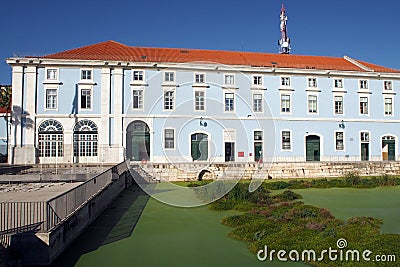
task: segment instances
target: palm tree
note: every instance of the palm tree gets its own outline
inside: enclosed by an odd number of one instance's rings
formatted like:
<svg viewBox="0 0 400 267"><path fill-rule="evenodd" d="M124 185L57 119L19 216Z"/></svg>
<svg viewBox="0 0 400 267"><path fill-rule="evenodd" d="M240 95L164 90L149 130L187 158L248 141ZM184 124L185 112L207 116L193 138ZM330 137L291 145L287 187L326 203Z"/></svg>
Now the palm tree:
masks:
<svg viewBox="0 0 400 267"><path fill-rule="evenodd" d="M6 123L6 139L7 149L7 153L8 155L9 139L9 116L10 118L9 113L11 110L11 105L12 87L10 86L1 86L0 89L0 107L5 109L6 111L6 115L4 119L5 119Z"/></svg>

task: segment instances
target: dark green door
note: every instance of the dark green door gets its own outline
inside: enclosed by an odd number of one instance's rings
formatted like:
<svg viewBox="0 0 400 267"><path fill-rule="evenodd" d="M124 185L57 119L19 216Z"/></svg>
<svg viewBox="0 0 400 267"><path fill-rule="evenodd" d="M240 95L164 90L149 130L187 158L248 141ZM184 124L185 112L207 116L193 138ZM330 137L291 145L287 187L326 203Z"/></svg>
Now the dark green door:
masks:
<svg viewBox="0 0 400 267"><path fill-rule="evenodd" d="M369 143L361 143L361 160L364 161L368 161L369 159Z"/></svg>
<svg viewBox="0 0 400 267"><path fill-rule="evenodd" d="M149 160L150 154L150 133L149 128L145 122L139 121L134 121L128 126L126 136L126 157L131 160L136 161Z"/></svg>
<svg viewBox="0 0 400 267"><path fill-rule="evenodd" d="M200 160L198 161L203 161L208 159L208 136L207 134L197 133L198 134L193 134L191 137L191 156L193 160L193 161Z"/></svg>
<svg viewBox="0 0 400 267"><path fill-rule="evenodd" d="M262 142L255 142L254 145L254 157L255 161L259 161L262 155Z"/></svg>
<svg viewBox="0 0 400 267"><path fill-rule="evenodd" d="M382 140L382 147L386 152L383 153L384 155L384 160L394 161L395 159L395 140ZM386 155L385 153L386 153L388 154Z"/></svg>
<svg viewBox="0 0 400 267"><path fill-rule="evenodd" d="M306 137L306 161L320 161L320 137L313 135Z"/></svg>

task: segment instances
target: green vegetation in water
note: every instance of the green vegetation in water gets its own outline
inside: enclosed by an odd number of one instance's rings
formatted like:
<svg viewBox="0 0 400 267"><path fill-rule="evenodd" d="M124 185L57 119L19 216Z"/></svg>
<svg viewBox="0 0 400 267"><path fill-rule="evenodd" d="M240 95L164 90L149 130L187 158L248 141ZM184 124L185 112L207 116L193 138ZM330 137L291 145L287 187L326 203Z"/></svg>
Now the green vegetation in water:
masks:
<svg viewBox="0 0 400 267"><path fill-rule="evenodd" d="M376 255L392 255L397 251L400 240L400 235L390 234L381 234L380 229L383 221L372 217L355 217L345 220L335 218L329 210L305 204L298 200L303 197L287 189L281 194L272 196L268 188L269 183L265 183L253 193L249 193L247 184L239 183L224 197L208 206L213 210L239 210L245 213L223 218L222 223L235 228L227 235L236 239L246 241L251 252L256 253L267 245L269 250L284 250L288 252L292 250L301 251L312 249L317 252L317 259L322 251L330 248L337 249L337 240L344 237L349 244L344 250L360 250L360 262L354 261L329 261L327 255L324 261L310 261L305 263L315 266L396 266L394 262L366 262L361 259L361 253L368 249ZM350 179L346 182L351 183Z"/></svg>

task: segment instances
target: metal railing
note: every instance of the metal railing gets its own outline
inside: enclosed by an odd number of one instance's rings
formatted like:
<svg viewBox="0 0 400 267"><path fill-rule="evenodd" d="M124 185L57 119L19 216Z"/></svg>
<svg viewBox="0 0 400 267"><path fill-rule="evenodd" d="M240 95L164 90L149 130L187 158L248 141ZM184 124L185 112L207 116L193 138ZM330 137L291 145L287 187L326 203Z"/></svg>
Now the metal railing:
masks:
<svg viewBox="0 0 400 267"><path fill-rule="evenodd" d="M50 230L56 226L84 205L105 188L115 179L118 179L121 174L128 170L126 161L119 164L113 167L70 190L47 201L37 202L0 202L0 237L9 234L13 234L31 231L45 232Z"/></svg>
<svg viewBox="0 0 400 267"><path fill-rule="evenodd" d="M18 233L35 230L36 231L45 231L53 227L58 224L61 220L47 202L2 202L0 205L0 235L8 234L13 233L13 234Z"/></svg>
<svg viewBox="0 0 400 267"><path fill-rule="evenodd" d="M125 171L127 170L127 165L125 161L92 178L78 186L73 188L70 190L47 201L48 205L52 208L61 219L62 220L66 218L73 213L96 195L100 192L111 183L113 179L117 177Z"/></svg>

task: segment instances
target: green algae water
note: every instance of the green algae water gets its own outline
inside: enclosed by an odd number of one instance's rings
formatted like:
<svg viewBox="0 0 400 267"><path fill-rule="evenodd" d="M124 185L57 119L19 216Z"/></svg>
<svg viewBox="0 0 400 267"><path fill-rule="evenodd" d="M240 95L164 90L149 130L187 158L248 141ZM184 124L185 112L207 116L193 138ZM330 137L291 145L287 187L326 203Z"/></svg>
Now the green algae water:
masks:
<svg viewBox="0 0 400 267"><path fill-rule="evenodd" d="M188 208L181 208L169 206L148 198L145 194L126 190L121 195L72 245L54 264L54 266L78 266L82 267L107 266L178 266L227 266L231 267L242 266L308 266L301 263L259 262L254 254L250 253L245 242L234 240L226 235L233 229L221 224L221 218L236 213L211 211L208 207ZM400 218L400 187L382 187L374 189L339 189L335 188L327 189L315 189L293 190L303 195L305 203L327 208L336 216L345 219L355 216L372 216L384 219L383 232L388 233L400 233L400 228L396 223Z"/></svg>
<svg viewBox="0 0 400 267"><path fill-rule="evenodd" d="M357 216L381 218L384 222L381 229L382 233L389 234L400 234L400 186L394 187L380 187L369 189L341 188L317 189L313 188L309 189L304 189L292 190L304 197L303 201L307 204L329 209L335 217L346 219Z"/></svg>

